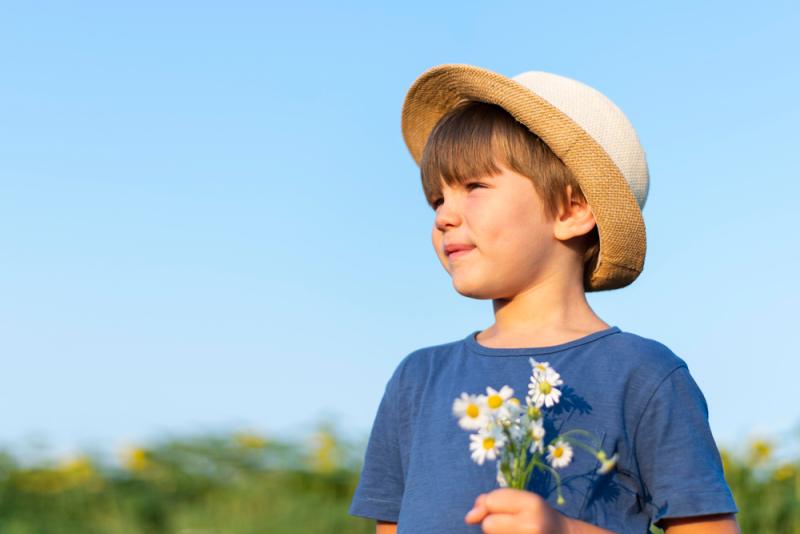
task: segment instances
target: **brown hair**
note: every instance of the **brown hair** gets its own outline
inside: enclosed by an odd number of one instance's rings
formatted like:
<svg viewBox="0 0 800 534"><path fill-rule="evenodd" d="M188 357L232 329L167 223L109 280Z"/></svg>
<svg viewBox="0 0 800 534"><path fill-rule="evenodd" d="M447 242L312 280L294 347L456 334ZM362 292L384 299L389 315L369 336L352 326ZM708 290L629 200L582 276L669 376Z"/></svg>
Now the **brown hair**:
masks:
<svg viewBox="0 0 800 534"><path fill-rule="evenodd" d="M587 201L577 180L569 169L540 138L498 105L477 101L466 100L460 103L441 118L432 131L426 143L420 163L421 178L426 199L431 208L435 210L435 203L442 197L441 186L442 179L449 187L455 184L464 185L468 180L481 176L493 176L501 172L497 162L530 179L543 202L548 218L556 218L559 209L568 201L566 197L566 185L572 185L573 199L583 202ZM599 246L597 225L584 237L586 244L584 263L597 253Z"/></svg>

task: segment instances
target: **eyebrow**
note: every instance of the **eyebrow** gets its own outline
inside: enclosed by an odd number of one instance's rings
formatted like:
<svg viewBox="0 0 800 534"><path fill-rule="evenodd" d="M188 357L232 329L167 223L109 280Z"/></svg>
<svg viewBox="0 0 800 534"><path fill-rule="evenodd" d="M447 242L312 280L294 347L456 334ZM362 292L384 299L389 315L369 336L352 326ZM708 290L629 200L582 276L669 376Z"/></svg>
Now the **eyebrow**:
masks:
<svg viewBox="0 0 800 534"><path fill-rule="evenodd" d="M478 176L472 177L466 180L465 179L465 183L472 181L479 180L497 180L498 176L482 175L484 176Z"/></svg>

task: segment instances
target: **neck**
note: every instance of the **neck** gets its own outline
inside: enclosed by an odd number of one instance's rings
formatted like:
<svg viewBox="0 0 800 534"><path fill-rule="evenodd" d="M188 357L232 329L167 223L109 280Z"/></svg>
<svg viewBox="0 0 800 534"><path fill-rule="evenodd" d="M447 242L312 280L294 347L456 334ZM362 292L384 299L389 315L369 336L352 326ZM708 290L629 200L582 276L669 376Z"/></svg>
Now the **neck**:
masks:
<svg viewBox="0 0 800 534"><path fill-rule="evenodd" d="M495 323L479 336L482 340L492 339L497 342L531 346L554 344L571 340L610 327L596 315L587 302L581 278L565 278L552 274L534 285L525 289L509 299L493 299Z"/></svg>

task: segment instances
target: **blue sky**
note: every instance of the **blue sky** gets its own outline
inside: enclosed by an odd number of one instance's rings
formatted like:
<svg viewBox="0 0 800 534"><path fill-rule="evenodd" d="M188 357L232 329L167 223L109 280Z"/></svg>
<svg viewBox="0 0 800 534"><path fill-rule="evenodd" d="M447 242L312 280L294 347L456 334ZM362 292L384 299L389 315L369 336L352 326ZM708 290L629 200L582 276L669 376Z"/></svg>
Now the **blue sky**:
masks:
<svg viewBox="0 0 800 534"><path fill-rule="evenodd" d="M3 367L1 444L24 448L40 442L59 454L90 447L108 450L174 433L249 428L280 439L305 435L322 417L334 417L342 432L356 438L368 432L387 379L399 361L415 348L454 340L492 324L491 303L461 297L436 259L428 237L433 214L424 202L417 169L400 136L400 111L405 93L418 74L439 63L471 63L510 76L529 70L552 71L597 87L622 108L637 129L649 161L651 184L644 215L649 238L645 270L631 287L588 296L592 308L609 324L663 342L685 360L708 400L712 430L720 444L735 445L748 435L787 436L800 422L796 385L800 360L793 336L798 298L796 208L798 193L798 8L790 2L750 5L726 2L576 4L459 2L380 4L365 2L269 4L263 3L60 3L7 6L0 20L0 273L0 351Z"/></svg>

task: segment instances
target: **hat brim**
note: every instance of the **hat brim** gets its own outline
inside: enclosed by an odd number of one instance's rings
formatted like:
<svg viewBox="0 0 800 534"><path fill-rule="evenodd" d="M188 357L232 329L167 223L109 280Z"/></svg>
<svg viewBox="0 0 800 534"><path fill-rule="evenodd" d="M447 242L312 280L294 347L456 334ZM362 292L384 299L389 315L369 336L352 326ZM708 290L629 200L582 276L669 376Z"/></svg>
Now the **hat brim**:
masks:
<svg viewBox="0 0 800 534"><path fill-rule="evenodd" d="M641 210L623 174L603 148L579 125L568 116L532 90L507 77L480 67L460 64L446 64L431 68L417 78L407 93L402 110L402 134L412 156L419 165L429 135L439 119L463 100L475 100L499 105L543 140L574 174L593 212L599 235L599 252L586 262L583 286L587 292L624 287L636 279L643 269L646 250L646 232Z"/></svg>

